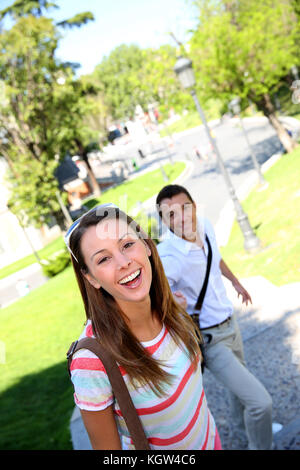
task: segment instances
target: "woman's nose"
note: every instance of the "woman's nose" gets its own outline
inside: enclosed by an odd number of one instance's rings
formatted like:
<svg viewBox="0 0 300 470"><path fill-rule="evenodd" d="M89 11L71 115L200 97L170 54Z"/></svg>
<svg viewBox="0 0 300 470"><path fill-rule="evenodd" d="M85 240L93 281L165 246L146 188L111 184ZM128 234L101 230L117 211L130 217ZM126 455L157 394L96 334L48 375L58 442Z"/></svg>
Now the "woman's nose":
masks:
<svg viewBox="0 0 300 470"><path fill-rule="evenodd" d="M129 265L131 262L131 261L127 255L125 254L120 253L117 258L117 263L118 269L120 269L129 266Z"/></svg>

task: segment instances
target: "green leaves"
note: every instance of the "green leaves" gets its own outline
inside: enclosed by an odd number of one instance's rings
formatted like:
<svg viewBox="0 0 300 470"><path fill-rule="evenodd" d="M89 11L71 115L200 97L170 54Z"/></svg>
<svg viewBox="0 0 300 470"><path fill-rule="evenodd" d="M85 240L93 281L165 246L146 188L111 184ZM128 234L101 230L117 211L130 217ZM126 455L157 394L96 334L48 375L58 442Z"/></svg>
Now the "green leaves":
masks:
<svg viewBox="0 0 300 470"><path fill-rule="evenodd" d="M0 76L2 105L0 116L0 155L4 156L10 167L11 210L18 215L23 224L33 223L40 226L55 216L60 223L63 219L56 195L58 183L54 175L58 162L76 147L75 143L79 138L84 144L95 138L94 133L85 127L84 118L91 108L87 97L93 90L87 85L75 80L72 66L57 61L55 54L60 37L60 33L52 20L41 16L39 11L33 16L36 8L44 9L49 8L51 4L44 0L27 2L16 1L9 11L2 11L2 16L9 13L14 15L16 21L11 28L0 33ZM88 12L77 15L69 23L78 26L93 18Z"/></svg>
<svg viewBox="0 0 300 470"><path fill-rule="evenodd" d="M3 19L7 14L17 19L25 15L32 14L30 15L41 16L42 14L42 10L47 10L51 8L58 8L58 6L52 2L48 2L47 0L16 0L13 4L0 12L0 19Z"/></svg>
<svg viewBox="0 0 300 470"><path fill-rule="evenodd" d="M282 0L258 2L254 0L246 0L242 2L223 2L223 9L209 1L203 3L210 6L200 10L199 26L192 36L190 54L193 59L199 85L199 92L206 97L213 97L216 93L225 100L235 95L246 98L250 94L259 96L269 92L272 88L277 86L282 77L287 74L292 64L297 61L298 56L297 35L299 31L291 3Z"/></svg>
<svg viewBox="0 0 300 470"><path fill-rule="evenodd" d="M102 92L104 103L113 119L125 119L133 116L136 106L141 105L146 111L149 103L156 102L168 108L173 107L182 109L183 105L188 105L191 101L188 95L182 92L178 81L173 71L176 60L176 49L168 45L164 45L157 49L141 49L135 45L127 45L123 44L113 50L109 56L104 58L96 68L92 75Z"/></svg>
<svg viewBox="0 0 300 470"><path fill-rule="evenodd" d="M61 26L64 28L68 28L79 27L89 22L90 21L94 21L94 17L92 13L90 12L84 12L77 14L73 17L69 19L57 23L57 26Z"/></svg>

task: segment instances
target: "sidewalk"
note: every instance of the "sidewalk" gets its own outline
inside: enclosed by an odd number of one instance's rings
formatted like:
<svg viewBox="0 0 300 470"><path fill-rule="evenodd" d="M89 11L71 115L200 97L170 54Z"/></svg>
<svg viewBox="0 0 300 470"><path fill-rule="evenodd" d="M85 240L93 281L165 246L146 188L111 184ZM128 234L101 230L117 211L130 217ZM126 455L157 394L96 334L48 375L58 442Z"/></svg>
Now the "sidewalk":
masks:
<svg viewBox="0 0 300 470"><path fill-rule="evenodd" d="M20 299L20 294L17 288L17 284L19 280L26 280L29 286L30 291L44 284L48 279L44 274L40 265L36 262L0 280L0 307L4 308Z"/></svg>

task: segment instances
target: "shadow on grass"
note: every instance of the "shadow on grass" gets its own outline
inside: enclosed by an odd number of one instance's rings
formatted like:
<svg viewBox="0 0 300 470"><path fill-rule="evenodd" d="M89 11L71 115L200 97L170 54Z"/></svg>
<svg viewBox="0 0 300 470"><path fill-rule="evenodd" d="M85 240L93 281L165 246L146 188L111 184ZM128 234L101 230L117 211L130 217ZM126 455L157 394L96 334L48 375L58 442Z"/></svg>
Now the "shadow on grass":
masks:
<svg viewBox="0 0 300 470"><path fill-rule="evenodd" d="M73 388L67 372L67 360L35 374L31 374L24 377L16 384L0 394L1 411L0 418L0 450L71 450L72 448L69 425L74 403L73 398Z"/></svg>

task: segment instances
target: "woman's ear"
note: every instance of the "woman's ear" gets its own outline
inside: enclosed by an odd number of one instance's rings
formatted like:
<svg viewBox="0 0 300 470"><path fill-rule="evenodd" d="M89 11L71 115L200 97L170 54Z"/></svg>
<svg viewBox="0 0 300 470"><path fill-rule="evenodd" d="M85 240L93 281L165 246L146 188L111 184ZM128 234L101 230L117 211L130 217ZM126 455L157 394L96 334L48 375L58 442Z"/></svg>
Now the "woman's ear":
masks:
<svg viewBox="0 0 300 470"><path fill-rule="evenodd" d="M152 254L151 250L148 244L145 242L146 246L146 251L149 258Z"/></svg>
<svg viewBox="0 0 300 470"><path fill-rule="evenodd" d="M82 270L81 269L82 274L88 281L91 285L97 289L100 289L101 285L100 284L97 280L97 279L92 276L92 275L87 272L85 272Z"/></svg>

